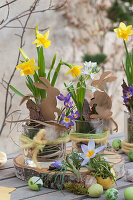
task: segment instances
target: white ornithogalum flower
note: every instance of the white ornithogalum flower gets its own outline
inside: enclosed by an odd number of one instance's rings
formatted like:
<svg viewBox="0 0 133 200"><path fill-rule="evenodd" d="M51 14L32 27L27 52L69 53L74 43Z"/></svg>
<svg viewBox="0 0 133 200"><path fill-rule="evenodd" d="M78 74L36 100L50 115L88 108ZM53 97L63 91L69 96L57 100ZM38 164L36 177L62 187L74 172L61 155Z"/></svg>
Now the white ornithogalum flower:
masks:
<svg viewBox="0 0 133 200"><path fill-rule="evenodd" d="M83 72L81 72L85 75L91 76L89 77L92 79L94 79L95 73L97 73L97 63L95 62L90 62L92 61L87 62L85 61L84 65L85 67Z"/></svg>
<svg viewBox="0 0 133 200"><path fill-rule="evenodd" d="M101 90L97 87L91 86L90 86L89 87L92 93L97 92L95 91L105 92Z"/></svg>

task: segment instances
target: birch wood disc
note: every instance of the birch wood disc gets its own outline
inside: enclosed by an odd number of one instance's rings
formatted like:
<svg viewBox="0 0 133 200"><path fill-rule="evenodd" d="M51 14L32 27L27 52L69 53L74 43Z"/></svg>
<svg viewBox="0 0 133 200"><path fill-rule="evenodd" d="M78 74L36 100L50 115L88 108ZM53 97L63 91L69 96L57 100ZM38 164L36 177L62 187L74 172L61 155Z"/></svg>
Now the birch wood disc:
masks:
<svg viewBox="0 0 133 200"><path fill-rule="evenodd" d="M43 177L44 187L52 188L57 189L59 189L61 185L61 181L60 174L57 178L55 183L55 177L54 172L52 172L49 174L47 174L49 172L48 168L44 168L40 169L32 167L25 165L23 156L24 155L20 154L13 160L15 169L15 173L18 178L22 180L28 181L31 177L36 176L40 176L44 174L45 173L44 179ZM63 183L69 182L70 181L74 183L75 182L76 184L77 180L75 176L75 175L70 172L66 172ZM83 180L84 180L84 176L85 178L88 173L88 170L84 169L86 170L81 170L81 172ZM54 176L51 176L52 175ZM51 178L48 178L49 177Z"/></svg>
<svg viewBox="0 0 133 200"><path fill-rule="evenodd" d="M49 174L47 174L49 171L48 168L44 168L40 169L32 167L27 166L24 162L24 159L22 154L21 154L14 158L13 163L14 161L15 172L17 177L22 180L28 181L29 179L30 178L34 176L40 176L44 174L46 174L44 177L43 179L44 183L44 186L50 188L57 188L60 187L61 184L60 179L61 181L60 174L56 180L56 185L55 182L55 177L54 172L52 172ZM114 163L114 167L113 167L116 174L116 179L118 179L124 176L125 171L124 166L124 161L121 155L117 154L113 152L108 151L104 151L105 154L116 154L114 155L108 155L106 156L109 161ZM75 182L76 184L77 180L75 176L75 175L70 172L66 172L63 183L70 182L68 181ZM88 170L84 169L80 171L83 179L83 181L85 177L88 173ZM51 177L50 179L48 178L50 175ZM52 174L54 176L51 176ZM58 187L57 186L58 183Z"/></svg>

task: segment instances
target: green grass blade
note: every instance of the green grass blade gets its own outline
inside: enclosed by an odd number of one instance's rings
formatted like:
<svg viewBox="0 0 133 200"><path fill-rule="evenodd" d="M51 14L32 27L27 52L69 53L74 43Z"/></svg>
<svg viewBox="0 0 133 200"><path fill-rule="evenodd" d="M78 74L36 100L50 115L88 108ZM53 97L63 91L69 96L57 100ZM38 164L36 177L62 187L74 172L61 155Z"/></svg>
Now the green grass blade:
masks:
<svg viewBox="0 0 133 200"><path fill-rule="evenodd" d="M55 70L51 83L51 86L53 86L53 88L55 84L60 70L62 64L62 60L61 59L58 65Z"/></svg>
<svg viewBox="0 0 133 200"><path fill-rule="evenodd" d="M18 95L22 97L26 96L24 95L16 89L11 85L9 85L10 89Z"/></svg>
<svg viewBox="0 0 133 200"><path fill-rule="evenodd" d="M39 77L45 77L46 79L45 66L45 61L43 51L43 47L41 46L42 47L37 47L38 57L38 64L39 70L38 71Z"/></svg>
<svg viewBox="0 0 133 200"><path fill-rule="evenodd" d="M36 82L40 81L39 80L38 73L37 75L36 70L34 75L33 75L35 83Z"/></svg>
<svg viewBox="0 0 133 200"><path fill-rule="evenodd" d="M38 66L39 68L38 73L39 77L43 77L46 78L45 67L45 60L43 52L43 47L37 47L38 57ZM41 89L39 90L40 92L41 100L45 99L46 97L46 91Z"/></svg>
<svg viewBox="0 0 133 200"><path fill-rule="evenodd" d="M26 80L25 84L26 82L26 85L32 93L33 93L32 89Z"/></svg>
<svg viewBox="0 0 133 200"><path fill-rule="evenodd" d="M27 74L26 78L31 91L36 98L37 94L35 86L33 85L33 81L31 77L28 75Z"/></svg>
<svg viewBox="0 0 133 200"><path fill-rule="evenodd" d="M50 81L50 75L55 63L56 59L56 53L53 58L52 63L50 69L48 73L47 79Z"/></svg>
<svg viewBox="0 0 133 200"><path fill-rule="evenodd" d="M86 91L85 86L86 88L85 81L82 86L80 82L78 82L77 85L77 100L76 98L77 102L77 108L80 113L82 113L84 99L85 97L85 89Z"/></svg>

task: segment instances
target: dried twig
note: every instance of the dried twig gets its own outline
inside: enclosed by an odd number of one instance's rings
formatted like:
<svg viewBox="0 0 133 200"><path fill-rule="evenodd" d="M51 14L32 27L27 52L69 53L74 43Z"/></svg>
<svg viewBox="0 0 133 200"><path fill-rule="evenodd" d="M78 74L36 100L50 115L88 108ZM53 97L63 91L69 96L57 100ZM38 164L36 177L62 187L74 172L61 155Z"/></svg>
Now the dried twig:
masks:
<svg viewBox="0 0 133 200"><path fill-rule="evenodd" d="M4 7L8 6L13 3L19 0L14 0L10 2L8 3L9 2L5 2L7 3L1 6L0 5L0 9Z"/></svg>

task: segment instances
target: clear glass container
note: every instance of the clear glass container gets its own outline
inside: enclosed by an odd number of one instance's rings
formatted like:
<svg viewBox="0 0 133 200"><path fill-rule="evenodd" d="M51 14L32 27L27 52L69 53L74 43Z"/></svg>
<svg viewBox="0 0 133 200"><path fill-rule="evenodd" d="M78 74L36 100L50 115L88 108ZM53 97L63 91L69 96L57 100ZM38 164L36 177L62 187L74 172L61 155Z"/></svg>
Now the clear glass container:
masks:
<svg viewBox="0 0 133 200"><path fill-rule="evenodd" d="M133 143L133 113L127 112L129 111L124 111L124 127L125 139L126 139L128 143Z"/></svg>
<svg viewBox="0 0 133 200"><path fill-rule="evenodd" d="M101 145L107 144L107 127L105 127L104 122L103 120L99 119L91 119L88 123L88 121L75 120L75 132L73 136L76 137L76 134L79 140L82 139L79 142L75 140L73 142L73 147L76 151L81 152L81 145L83 144L88 145L88 142L84 140L88 138L91 139L91 138L95 140L100 141L96 143L96 147L103 146ZM105 137L105 141L104 139Z"/></svg>
<svg viewBox="0 0 133 200"><path fill-rule="evenodd" d="M64 158L66 151L66 143L64 142L57 144L50 144L45 146L42 151L39 152L37 156L37 161L41 168L47 168L56 160L61 162ZM59 129L55 127L57 126L52 126L54 127L49 127L45 128L46 132L46 136L45 139L50 141L54 143L53 141L61 137L65 133L66 135L66 131L67 131L65 127L61 126L61 130L57 130ZM24 150L24 160L25 164L31 167L36 167L32 159L33 154L34 150L35 149L29 148L25 149ZM27 137L31 139L33 139L35 135L36 136L40 129L38 128L33 127L29 126L23 125L23 129L22 134L23 134Z"/></svg>
<svg viewBox="0 0 133 200"><path fill-rule="evenodd" d="M77 133L85 133L89 134L88 133L92 134L101 133L103 132L103 120L97 119L90 119L92 120L88 121L75 120L75 125L76 123L75 127L77 128L75 128Z"/></svg>

